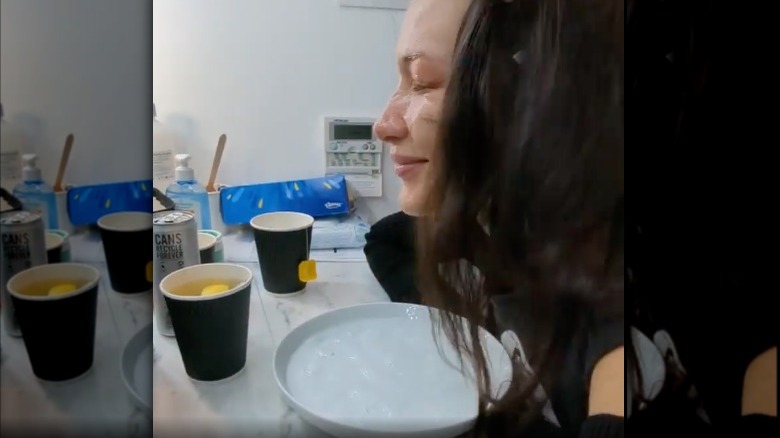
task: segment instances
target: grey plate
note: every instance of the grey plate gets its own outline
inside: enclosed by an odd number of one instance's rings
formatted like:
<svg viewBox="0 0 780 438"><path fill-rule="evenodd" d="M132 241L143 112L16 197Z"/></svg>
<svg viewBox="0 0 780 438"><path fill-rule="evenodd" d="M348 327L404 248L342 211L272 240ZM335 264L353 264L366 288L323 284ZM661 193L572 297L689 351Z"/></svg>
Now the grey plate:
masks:
<svg viewBox="0 0 780 438"><path fill-rule="evenodd" d="M121 368L123 381L130 394L137 406L143 410L147 414L151 415L152 411L152 370L153 354L152 331L152 323L143 328L132 337L125 347L123 351L121 362Z"/></svg>

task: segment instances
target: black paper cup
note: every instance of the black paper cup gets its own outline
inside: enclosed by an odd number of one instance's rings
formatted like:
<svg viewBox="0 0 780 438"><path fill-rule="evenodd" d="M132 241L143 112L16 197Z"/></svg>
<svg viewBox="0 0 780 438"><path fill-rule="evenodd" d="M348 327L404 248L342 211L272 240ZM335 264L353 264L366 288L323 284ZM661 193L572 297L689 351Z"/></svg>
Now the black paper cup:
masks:
<svg viewBox="0 0 780 438"><path fill-rule="evenodd" d="M49 229L46 233L56 235L62 237L63 241L60 251L60 262L71 262L72 260L70 244L70 233L64 230L58 229Z"/></svg>
<svg viewBox="0 0 780 438"><path fill-rule="evenodd" d="M216 237L208 233L200 231L198 233L198 241L200 256L201 264L212 263L216 263L216 245L217 241Z"/></svg>
<svg viewBox="0 0 780 438"><path fill-rule="evenodd" d="M64 262L63 257L63 247L66 240L60 235L54 233L50 231L47 231L45 238L47 254L47 260L49 264L55 263L59 263Z"/></svg>
<svg viewBox="0 0 780 438"><path fill-rule="evenodd" d="M213 236L217 240L214 248L214 262L219 263L225 262L224 251L224 246L222 240L222 234L220 231L203 229L198 232L206 234Z"/></svg>
<svg viewBox="0 0 780 438"><path fill-rule="evenodd" d="M139 293L151 291L153 283L153 257L152 244L153 240L152 225L152 214L143 212L120 212L103 216L98 220L111 287L114 291L122 293Z"/></svg>
<svg viewBox="0 0 780 438"><path fill-rule="evenodd" d="M303 291L307 283L301 276L299 271L302 263L309 260L311 242L314 219L312 216L295 212L275 212L255 216L250 223L252 227L259 260L264 288L269 292L275 294L291 294Z"/></svg>
<svg viewBox="0 0 780 438"><path fill-rule="evenodd" d="M221 263L211 263L191 266L175 271L163 278L160 284L160 289L165 299L186 373L192 380L213 382L226 379L235 375L244 368L246 361L251 285L253 276L251 270L241 265ZM200 295L205 286L220 284L228 286L225 291L216 295Z"/></svg>
<svg viewBox="0 0 780 438"><path fill-rule="evenodd" d="M97 269L89 265L73 263L58 263L37 266L18 273L9 280L8 286L33 372L39 379L49 381L64 381L74 379L88 372L93 365L98 286L100 274ZM67 285L72 286L70 291L54 295L48 295L52 287Z"/></svg>

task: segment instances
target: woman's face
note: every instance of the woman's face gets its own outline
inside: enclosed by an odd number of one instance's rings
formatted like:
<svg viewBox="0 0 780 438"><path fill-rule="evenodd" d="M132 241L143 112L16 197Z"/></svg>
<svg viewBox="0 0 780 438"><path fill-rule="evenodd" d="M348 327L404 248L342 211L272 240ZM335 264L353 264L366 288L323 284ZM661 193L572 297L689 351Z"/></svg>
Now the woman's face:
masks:
<svg viewBox="0 0 780 438"><path fill-rule="evenodd" d="M376 134L383 142L391 144L391 157L395 165L396 174L403 180L399 199L401 209L411 215L423 215L425 197L430 188L430 161L436 142L436 136L444 93L450 76L450 64L459 27L470 0L412 0L406 13L396 48L399 76L399 82L382 115L375 125Z"/></svg>

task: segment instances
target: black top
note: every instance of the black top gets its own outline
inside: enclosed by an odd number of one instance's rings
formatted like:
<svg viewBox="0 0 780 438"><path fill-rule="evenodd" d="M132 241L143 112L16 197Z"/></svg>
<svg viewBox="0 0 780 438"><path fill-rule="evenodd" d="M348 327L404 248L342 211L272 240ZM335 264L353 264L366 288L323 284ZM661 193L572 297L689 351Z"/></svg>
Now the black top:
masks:
<svg viewBox="0 0 780 438"><path fill-rule="evenodd" d="M372 226L369 232L365 235L366 243L364 250L369 266L375 276L392 301L397 302L419 303L419 293L415 284L414 277L415 266L414 227L412 218L402 212L398 212L382 219Z"/></svg>
<svg viewBox="0 0 780 438"><path fill-rule="evenodd" d="M624 324L622 319L613 321L594 321L588 328L588 335L583 343L569 352L556 388L552 389L549 394L554 418L541 421L534 429L534 436L623 437L623 418L606 415L587 417L588 385L593 366L601 357L623 344ZM392 301L419 303L420 299L414 280L415 260L413 218L400 212L384 218L375 224L366 236L365 252L369 265L381 286L385 289ZM513 294L495 296L492 301L495 324L492 332L502 343L514 360L515 366L523 366L519 346L532 335L532 315L524 313L523 298ZM529 436L529 430L522 435Z"/></svg>

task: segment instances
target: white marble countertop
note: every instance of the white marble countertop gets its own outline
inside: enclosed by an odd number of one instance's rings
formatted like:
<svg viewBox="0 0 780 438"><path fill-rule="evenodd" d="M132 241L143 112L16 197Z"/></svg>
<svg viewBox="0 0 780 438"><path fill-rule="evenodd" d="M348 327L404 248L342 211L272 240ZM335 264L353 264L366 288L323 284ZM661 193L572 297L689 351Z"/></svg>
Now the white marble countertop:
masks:
<svg viewBox="0 0 780 438"><path fill-rule="evenodd" d="M99 235L94 232L84 231L70 237L72 261L91 264L101 271L97 306L94 366L81 378L65 383L50 383L39 380L33 374L22 338L11 337L3 332L0 339L2 354L0 365L0 435L23 427L26 433L36 435L38 430L50 432L56 429L61 436L150 437L151 418L135 405L123 383L120 365L122 350L131 337L150 323L152 316L151 292L129 295L118 293L111 289Z"/></svg>
<svg viewBox="0 0 780 438"><path fill-rule="evenodd" d="M388 296L374 278L364 258L352 257L345 261L329 262L313 253L312 257L317 260L318 280L308 284L304 293L291 297L281 298L268 294L264 289L251 235L240 233L223 237L226 261L245 265L254 271L254 280L250 308L249 334L246 368L234 377L224 382L210 384L195 382L186 375L175 338L160 335L154 327L154 412L153 425L155 437L181 436L202 437L275 437L326 436L304 423L282 400L273 377L272 359L275 348L287 333L302 323L329 310L361 303L389 301Z"/></svg>
<svg viewBox="0 0 780 438"><path fill-rule="evenodd" d="M226 261L248 266L255 275L251 300L247 364L245 370L231 380L214 384L195 383L186 376L175 339L161 336L154 330L154 380L153 421L133 403L121 378L120 359L125 345L138 331L153 321L151 293L126 295L111 290L99 236L92 231L71 235L72 261L91 264L101 271L93 368L82 378L66 383L47 383L36 378L32 372L22 339L1 334L0 370L0 431L16 430L23 426L26 432L57 430L64 436L147 437L154 431L155 436L272 437L324 436L304 423L282 400L274 381L271 361L276 346L290 330L309 319L329 310L360 303L388 301L387 295L376 281L358 250L334 257L326 252L313 252L313 258L318 259L318 280L309 284L303 294L287 298L269 295L264 289L251 235L240 233L224 236Z"/></svg>

